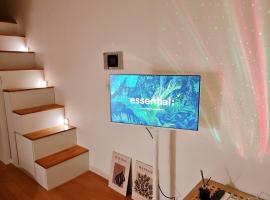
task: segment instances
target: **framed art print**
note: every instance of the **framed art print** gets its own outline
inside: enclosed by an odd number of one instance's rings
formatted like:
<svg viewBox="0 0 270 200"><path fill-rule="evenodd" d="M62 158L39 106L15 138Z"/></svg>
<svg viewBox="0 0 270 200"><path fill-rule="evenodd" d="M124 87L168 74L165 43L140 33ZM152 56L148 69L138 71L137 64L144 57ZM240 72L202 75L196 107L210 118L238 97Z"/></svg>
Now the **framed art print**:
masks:
<svg viewBox="0 0 270 200"><path fill-rule="evenodd" d="M116 152L113 152L112 157L111 168L109 182L109 187L111 187L111 188L125 196L126 196L127 192L128 180L130 171L131 159L131 158Z"/></svg>
<svg viewBox="0 0 270 200"><path fill-rule="evenodd" d="M132 199L137 200L152 200L153 198L153 170L152 166L151 166L139 161L136 161L136 166L135 179L133 183Z"/></svg>

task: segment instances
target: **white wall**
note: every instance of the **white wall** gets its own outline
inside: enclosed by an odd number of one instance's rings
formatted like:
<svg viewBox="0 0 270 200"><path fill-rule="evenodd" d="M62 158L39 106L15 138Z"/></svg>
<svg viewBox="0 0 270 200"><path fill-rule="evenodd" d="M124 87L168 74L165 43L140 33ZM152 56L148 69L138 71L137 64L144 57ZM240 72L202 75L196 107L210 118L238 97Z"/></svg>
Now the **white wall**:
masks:
<svg viewBox="0 0 270 200"><path fill-rule="evenodd" d="M133 166L136 159L152 164L152 141L143 127L114 124L109 123L109 105L108 74L115 71L104 71L102 52L124 50L124 70L119 73L200 73L202 77L200 124L200 132L162 130L162 136L172 134L173 141L171 145L175 147L175 157L171 160L176 164L174 171L175 179L172 183L182 197L200 180L199 170L203 169L206 175L226 184L231 184L240 189L255 195L262 192L270 194L270 180L269 115L268 95L269 91L269 60L266 55L269 51L269 31L270 6L267 0L258 1L172 0L116 0L112 1L100 0L82 0L78 1L66 0L18 0L17 10L14 14L20 22L24 24L30 49L37 52L39 62L44 65L49 83L57 87L56 93L57 101L66 105L66 114L72 124L78 126L78 140L80 144L89 148L91 169L107 177L109 172L112 149L121 152L133 158ZM160 169L166 171L166 161Z"/></svg>

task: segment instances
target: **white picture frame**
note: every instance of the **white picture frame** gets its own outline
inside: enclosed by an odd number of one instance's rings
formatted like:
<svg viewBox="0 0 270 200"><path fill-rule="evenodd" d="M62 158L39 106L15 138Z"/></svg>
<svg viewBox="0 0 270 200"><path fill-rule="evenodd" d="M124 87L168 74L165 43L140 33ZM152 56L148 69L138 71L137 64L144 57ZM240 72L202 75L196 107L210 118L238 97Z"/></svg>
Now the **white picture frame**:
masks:
<svg viewBox="0 0 270 200"><path fill-rule="evenodd" d="M132 189L132 199L135 200L152 200L153 198L153 167L140 161L136 161L136 169L135 176ZM143 187L143 191L142 189Z"/></svg>
<svg viewBox="0 0 270 200"><path fill-rule="evenodd" d="M127 189L129 180L129 176L131 163L131 158L122 154L113 151L112 156L111 167L109 181L109 187L113 189L124 196L128 195L127 194Z"/></svg>

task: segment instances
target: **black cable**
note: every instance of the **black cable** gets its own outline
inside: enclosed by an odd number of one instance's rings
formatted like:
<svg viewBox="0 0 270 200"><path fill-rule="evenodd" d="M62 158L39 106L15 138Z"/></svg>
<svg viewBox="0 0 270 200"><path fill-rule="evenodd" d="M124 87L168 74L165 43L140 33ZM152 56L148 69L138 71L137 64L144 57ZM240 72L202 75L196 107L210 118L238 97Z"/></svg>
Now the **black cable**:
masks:
<svg viewBox="0 0 270 200"><path fill-rule="evenodd" d="M163 196L168 199L176 200L176 197L170 197L164 194L159 184L158 185L159 189ZM152 134L148 128L146 127L145 127L148 132L150 135L152 139L154 139Z"/></svg>
<svg viewBox="0 0 270 200"><path fill-rule="evenodd" d="M145 127L148 132L150 135L153 140L153 136L149 129L146 127Z"/></svg>
<svg viewBox="0 0 270 200"><path fill-rule="evenodd" d="M159 186L159 189L162 194L165 198L170 199L176 200L176 197L170 197L164 194L160 186L161 185L157 185Z"/></svg>

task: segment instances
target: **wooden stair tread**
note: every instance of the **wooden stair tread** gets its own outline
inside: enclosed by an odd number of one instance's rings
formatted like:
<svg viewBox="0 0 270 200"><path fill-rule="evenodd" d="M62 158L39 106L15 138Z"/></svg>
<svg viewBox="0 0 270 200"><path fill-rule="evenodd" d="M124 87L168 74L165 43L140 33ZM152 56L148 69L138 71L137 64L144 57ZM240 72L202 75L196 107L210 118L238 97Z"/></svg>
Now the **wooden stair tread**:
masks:
<svg viewBox="0 0 270 200"><path fill-rule="evenodd" d="M32 88L16 88L4 89L3 92L8 92L9 93L14 92L18 92L25 91L34 90L47 89L54 88L54 86L48 86L50 87L46 87Z"/></svg>
<svg viewBox="0 0 270 200"><path fill-rule="evenodd" d="M36 52L22 51L8 51L0 50L0 54L1 52L6 53L28 53L32 54Z"/></svg>
<svg viewBox="0 0 270 200"><path fill-rule="evenodd" d="M50 105L45 105L36 107L28 108L16 110L13 111L13 113L15 113L19 115L24 115L40 112L46 111L54 109L62 108L64 107L63 105L55 104L48 104Z"/></svg>
<svg viewBox="0 0 270 200"><path fill-rule="evenodd" d="M76 129L76 127L68 125L59 125L61 126L57 126L50 128L45 129L38 131L37 131L23 135L25 137L28 139L33 141L36 140L47 137L60 133L74 129Z"/></svg>
<svg viewBox="0 0 270 200"><path fill-rule="evenodd" d="M15 34L7 33L3 33L1 34L0 35L1 36L9 36L20 37L24 37L25 39L25 35L21 34Z"/></svg>
<svg viewBox="0 0 270 200"><path fill-rule="evenodd" d="M26 68L24 69L20 68L6 69L1 69L0 67L0 72L3 71L25 71L30 70L28 71L33 70L45 70L42 68Z"/></svg>
<svg viewBox="0 0 270 200"><path fill-rule="evenodd" d="M25 38L25 36L23 35L9 34L0 34L0 36L14 37L21 37Z"/></svg>
<svg viewBox="0 0 270 200"><path fill-rule="evenodd" d="M4 23L17 25L17 23L14 19L9 17L8 20L5 16L5 18L1 18L0 16L0 23Z"/></svg>
<svg viewBox="0 0 270 200"><path fill-rule="evenodd" d="M37 160L35 162L44 168L47 169L54 166L59 164L65 161L69 160L73 158L89 151L89 150L80 146L77 145L72 147L56 153L45 157Z"/></svg>

